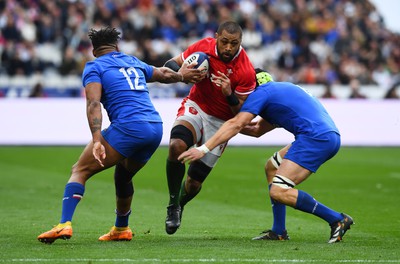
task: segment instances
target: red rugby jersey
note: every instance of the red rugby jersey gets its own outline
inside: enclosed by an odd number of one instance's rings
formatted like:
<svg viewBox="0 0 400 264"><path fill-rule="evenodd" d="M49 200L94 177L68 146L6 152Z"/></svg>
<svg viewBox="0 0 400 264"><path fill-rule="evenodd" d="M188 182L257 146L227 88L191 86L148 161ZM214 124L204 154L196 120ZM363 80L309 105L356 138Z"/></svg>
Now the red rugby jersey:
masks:
<svg viewBox="0 0 400 264"><path fill-rule="evenodd" d="M191 99L199 105L204 112L208 114L223 120L228 120L234 116L225 97L222 93L220 88L210 81L211 74L218 75L218 70L229 77L231 83L231 87L234 92L239 95L247 95L254 91L256 83L255 82L255 73L254 68L247 55L244 49L240 48L238 53L231 62L227 63L224 62L218 57L216 45L216 39L209 37L210 38L205 38L189 46L181 55L183 60L196 51L200 51L209 55L209 64L210 66L208 76L200 82L193 85L187 98Z"/></svg>

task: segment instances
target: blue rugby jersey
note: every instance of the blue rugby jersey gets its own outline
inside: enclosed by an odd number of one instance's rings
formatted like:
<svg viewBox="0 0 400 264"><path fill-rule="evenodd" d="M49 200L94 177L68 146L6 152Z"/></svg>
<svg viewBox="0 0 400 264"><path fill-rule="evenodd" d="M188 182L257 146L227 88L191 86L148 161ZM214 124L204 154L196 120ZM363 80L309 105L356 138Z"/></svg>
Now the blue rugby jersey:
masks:
<svg viewBox="0 0 400 264"><path fill-rule="evenodd" d="M99 57L92 61L86 64L82 77L83 87L92 82L101 83L103 89L102 94L101 102L106 110L110 121L113 122L123 123L135 121L162 122L160 115L156 110L150 99L149 92L146 83L153 75L153 67L143 62L134 56L130 56L120 52L112 52Z"/></svg>
<svg viewBox="0 0 400 264"><path fill-rule="evenodd" d="M332 131L340 134L334 122L320 102L313 96L304 89L291 83L285 82L269 82L258 87L245 101L240 111L247 112L260 116L267 121L272 124L285 129L296 136L302 134L311 137L318 136Z"/></svg>

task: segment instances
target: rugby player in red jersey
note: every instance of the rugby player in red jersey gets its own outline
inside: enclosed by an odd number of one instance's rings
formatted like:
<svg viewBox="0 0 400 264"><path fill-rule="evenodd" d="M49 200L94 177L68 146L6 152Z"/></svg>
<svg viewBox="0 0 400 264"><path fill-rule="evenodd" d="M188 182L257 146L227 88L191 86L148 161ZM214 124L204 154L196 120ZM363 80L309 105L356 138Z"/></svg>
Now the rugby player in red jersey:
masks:
<svg viewBox="0 0 400 264"><path fill-rule="evenodd" d="M188 96L184 98L178 112L177 117L170 134L169 151L167 160L166 169L169 192L169 204L167 208L166 229L167 234L174 234L180 225L183 207L200 192L202 184L211 171L224 150L227 142L212 150L200 160L189 164L186 180L182 183L186 170L185 165L178 160L178 156L191 147L195 145L199 146L208 140L222 125L225 121L233 117L239 110L243 102L255 88L255 72L254 68L241 44L242 38L242 29L238 23L231 21L221 23L215 35L215 39L210 37L202 39L188 47L185 51L166 62L165 66L177 71L189 55L198 51L206 53L209 58L209 71L206 77L193 85ZM211 79L218 80L212 83ZM227 84L221 86L221 82Z"/></svg>

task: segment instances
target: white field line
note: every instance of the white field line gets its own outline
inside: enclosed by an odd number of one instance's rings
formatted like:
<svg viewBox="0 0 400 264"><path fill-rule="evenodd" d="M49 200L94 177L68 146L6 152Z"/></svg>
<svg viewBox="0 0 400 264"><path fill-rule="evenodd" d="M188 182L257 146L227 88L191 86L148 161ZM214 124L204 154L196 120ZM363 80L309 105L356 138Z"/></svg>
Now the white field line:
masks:
<svg viewBox="0 0 400 264"><path fill-rule="evenodd" d="M378 260L362 259L350 260L352 259L344 260L340 260L306 259L212 259L167 259L101 259L78 258L62 259L55 259L33 258L23 258L21 259L0 259L0 262L8 263L29 262L47 262L52 263L75 262L105 262L128 263L400 263L400 259L396 260Z"/></svg>

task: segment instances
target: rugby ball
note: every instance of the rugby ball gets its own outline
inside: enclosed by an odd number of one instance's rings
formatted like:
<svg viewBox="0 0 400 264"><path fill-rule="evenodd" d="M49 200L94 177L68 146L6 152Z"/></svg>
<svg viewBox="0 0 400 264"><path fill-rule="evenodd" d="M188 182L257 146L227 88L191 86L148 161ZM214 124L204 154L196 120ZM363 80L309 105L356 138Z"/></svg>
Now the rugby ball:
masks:
<svg viewBox="0 0 400 264"><path fill-rule="evenodd" d="M184 63L186 63L189 65L193 63L197 62L197 65L193 68L200 69L201 69L203 73L206 72L208 72L209 68L209 61L208 56L206 53L202 52L195 52L191 54L184 60Z"/></svg>

